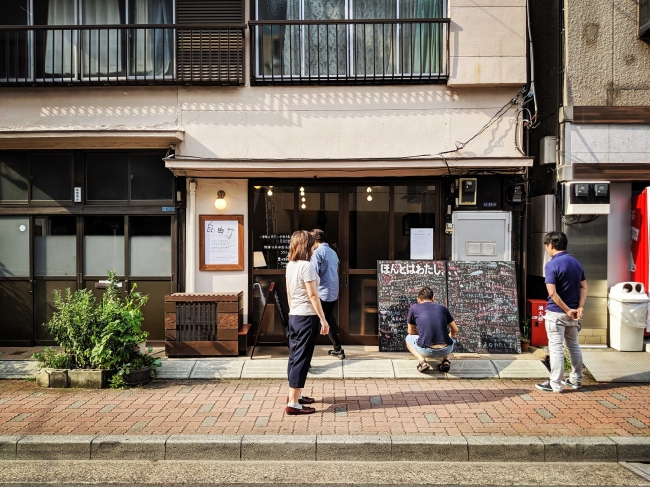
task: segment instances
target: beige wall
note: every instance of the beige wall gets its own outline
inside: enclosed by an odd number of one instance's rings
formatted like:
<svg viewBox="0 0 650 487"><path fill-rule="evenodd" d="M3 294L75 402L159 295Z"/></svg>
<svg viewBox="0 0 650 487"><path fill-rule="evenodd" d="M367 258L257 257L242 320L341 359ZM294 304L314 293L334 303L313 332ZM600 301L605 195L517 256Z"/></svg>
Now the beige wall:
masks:
<svg viewBox="0 0 650 487"><path fill-rule="evenodd" d="M240 271L199 271L199 239L188 235L187 245L194 245L196 256L196 292L226 292L230 293L244 291L244 321L247 322L248 294L248 180L231 180L199 179L197 184L196 197L196 227L199 231L199 215L244 215L244 269ZM225 210L217 210L214 205L218 190L225 190L227 206Z"/></svg>
<svg viewBox="0 0 650 487"><path fill-rule="evenodd" d="M638 26L637 17L637 8L638 0L565 0L566 59L565 92L565 105L588 106L650 106L650 45L637 39Z"/></svg>
<svg viewBox="0 0 650 487"><path fill-rule="evenodd" d="M161 87L43 88L3 89L0 116L0 130L185 130L185 142L179 147L183 155L213 158L337 158L404 157L437 153L454 149L456 141L468 140L504 105L518 93L519 87L499 87L449 88L443 85L316 87ZM496 157L518 156L515 146L515 110L511 109L503 118L471 143L459 154L467 156Z"/></svg>
<svg viewBox="0 0 650 487"><path fill-rule="evenodd" d="M526 0L449 0L450 32L450 73L449 86L505 85L520 86L527 82L526 62Z"/></svg>

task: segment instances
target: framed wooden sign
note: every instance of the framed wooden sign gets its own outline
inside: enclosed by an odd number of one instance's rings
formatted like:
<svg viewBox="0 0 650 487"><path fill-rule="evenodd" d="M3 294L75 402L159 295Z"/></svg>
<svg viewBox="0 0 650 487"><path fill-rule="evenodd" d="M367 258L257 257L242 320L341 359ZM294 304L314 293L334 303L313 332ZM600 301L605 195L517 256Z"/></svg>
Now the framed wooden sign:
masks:
<svg viewBox="0 0 650 487"><path fill-rule="evenodd" d="M200 259L200 270L244 270L244 215L199 215L199 227L200 245L199 249Z"/></svg>

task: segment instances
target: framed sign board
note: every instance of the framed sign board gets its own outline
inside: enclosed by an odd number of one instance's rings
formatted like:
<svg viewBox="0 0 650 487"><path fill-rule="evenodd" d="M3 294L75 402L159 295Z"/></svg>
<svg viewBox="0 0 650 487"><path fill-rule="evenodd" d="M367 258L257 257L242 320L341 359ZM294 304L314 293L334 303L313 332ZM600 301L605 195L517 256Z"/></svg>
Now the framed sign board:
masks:
<svg viewBox="0 0 650 487"><path fill-rule="evenodd" d="M244 232L243 215L199 215L199 237L200 270L244 270Z"/></svg>

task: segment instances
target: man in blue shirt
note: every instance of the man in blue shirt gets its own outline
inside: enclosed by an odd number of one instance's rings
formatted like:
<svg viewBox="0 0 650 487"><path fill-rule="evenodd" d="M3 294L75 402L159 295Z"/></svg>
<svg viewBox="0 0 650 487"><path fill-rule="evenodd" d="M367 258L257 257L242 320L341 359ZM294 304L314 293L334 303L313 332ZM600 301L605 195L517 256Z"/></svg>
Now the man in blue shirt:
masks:
<svg viewBox="0 0 650 487"><path fill-rule="evenodd" d="M340 356L343 360L345 356L338 337L338 326L333 314L336 303L338 299L339 287L339 278L338 273L339 261L338 256L334 250L330 248L327 242L325 233L319 229L315 229L311 232L316 242L314 251L311 258L311 262L317 273L320 279L318 293L326 320L329 325L329 331L328 335L335 349L328 351L330 355Z"/></svg>
<svg viewBox="0 0 650 487"><path fill-rule="evenodd" d="M453 351L455 340L453 339L458 333L458 329L448 309L444 306L433 302L434 293L430 287L423 287L418 294L417 303L410 307L407 318L408 334L405 341L408 349L419 361L417 369L420 373L432 368L425 358L441 358L442 360L438 367L443 372L448 372L450 368L449 356Z"/></svg>
<svg viewBox="0 0 650 487"><path fill-rule="evenodd" d="M582 266L579 261L566 252L568 240L566 234L556 231L546 233L543 242L547 252L552 257L545 267L545 282L549 296L544 319L547 334L551 368L549 381L535 385L538 389L550 392L562 392L562 387L567 386L577 390L581 387L582 375L582 356L578 341L578 334L581 328L579 321L583 315L583 309L587 295L587 284ZM569 352L572 369L568 380L564 381L564 362L563 341Z"/></svg>

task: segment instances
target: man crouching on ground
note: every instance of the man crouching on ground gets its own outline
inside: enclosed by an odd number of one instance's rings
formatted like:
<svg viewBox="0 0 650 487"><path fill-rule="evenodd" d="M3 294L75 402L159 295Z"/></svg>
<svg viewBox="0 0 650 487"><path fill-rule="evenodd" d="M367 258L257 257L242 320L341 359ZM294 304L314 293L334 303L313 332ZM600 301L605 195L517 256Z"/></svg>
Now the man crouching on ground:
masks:
<svg viewBox="0 0 650 487"><path fill-rule="evenodd" d="M418 294L417 303L410 307L407 320L409 334L406 338L406 345L409 350L419 361L417 369L420 373L432 368L425 358L441 358L442 360L438 367L443 372L448 372L450 368L449 356L453 351L455 341L454 337L458 334L458 329L448 309L442 305L433 302L433 290L425 286Z"/></svg>

